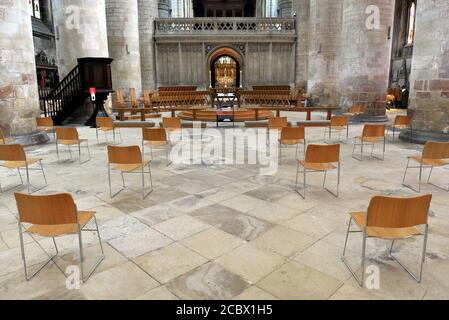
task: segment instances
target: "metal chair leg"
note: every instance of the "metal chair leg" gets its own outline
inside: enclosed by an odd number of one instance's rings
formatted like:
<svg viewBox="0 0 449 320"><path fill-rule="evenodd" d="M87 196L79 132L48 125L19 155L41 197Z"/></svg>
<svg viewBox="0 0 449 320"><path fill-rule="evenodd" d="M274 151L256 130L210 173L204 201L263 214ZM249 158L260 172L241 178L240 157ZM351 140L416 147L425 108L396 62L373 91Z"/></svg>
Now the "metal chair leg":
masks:
<svg viewBox="0 0 449 320"><path fill-rule="evenodd" d="M84 256L82 240L82 232L85 231L91 231L89 230L83 230L81 229L79 223L78 226L79 248L80 248L80 261L81 279L83 283L87 282L92 275L98 267L100 264L105 258L99 230L96 218L94 215L95 226L96 224L96 230L98 237L101 250L101 256L89 271L85 277L84 274L84 268L83 264L84 260Z"/></svg>
<svg viewBox="0 0 449 320"><path fill-rule="evenodd" d="M421 283L422 279L423 265L424 265L427 246L428 232L428 225L426 225L424 237L423 242L423 247L420 262L420 266L419 275L417 275L408 269L399 259L395 257L392 253L394 242L393 240L391 247L390 248L389 256L403 268L417 283Z"/></svg>
<svg viewBox="0 0 449 320"><path fill-rule="evenodd" d="M363 231L363 237L361 261L361 270L362 274L360 280L357 276L354 271L349 264L345 256L348 239L350 233L361 233L358 231L350 231L351 224L352 220L352 218L351 217L347 232L344 250L343 249L343 254L341 258L342 262L344 263L348 270L352 275L361 288L365 287L364 286L365 272L365 264L366 248L366 244L367 236L366 231L367 230Z"/></svg>

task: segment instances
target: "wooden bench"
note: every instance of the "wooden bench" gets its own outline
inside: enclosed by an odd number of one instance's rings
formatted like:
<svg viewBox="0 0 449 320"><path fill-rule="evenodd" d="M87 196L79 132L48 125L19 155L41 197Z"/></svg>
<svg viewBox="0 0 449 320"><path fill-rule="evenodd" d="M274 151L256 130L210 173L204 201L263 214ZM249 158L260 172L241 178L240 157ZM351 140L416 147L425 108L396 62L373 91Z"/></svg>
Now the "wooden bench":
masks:
<svg viewBox="0 0 449 320"><path fill-rule="evenodd" d="M151 128L155 126L155 123L153 122L139 121L114 121L114 126L118 128Z"/></svg>
<svg viewBox="0 0 449 320"><path fill-rule="evenodd" d="M186 129L190 129L194 127L194 123L192 122L182 122L181 125L182 128ZM202 129L207 128L207 123L201 121L200 126ZM163 127L162 121L159 125L161 127ZM198 127L198 123L196 123L196 127Z"/></svg>
<svg viewBox="0 0 449 320"><path fill-rule="evenodd" d="M297 122L297 126L312 127L326 127L330 126L331 122L330 120L309 120L307 121L301 121Z"/></svg>

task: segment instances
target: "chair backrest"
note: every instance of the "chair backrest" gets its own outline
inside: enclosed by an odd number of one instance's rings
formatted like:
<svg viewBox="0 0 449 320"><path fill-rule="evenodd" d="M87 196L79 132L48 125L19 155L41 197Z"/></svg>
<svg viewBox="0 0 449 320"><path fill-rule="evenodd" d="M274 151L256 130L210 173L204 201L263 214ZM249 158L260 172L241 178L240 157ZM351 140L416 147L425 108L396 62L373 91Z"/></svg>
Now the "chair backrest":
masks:
<svg viewBox="0 0 449 320"><path fill-rule="evenodd" d="M366 138L367 137L372 137L370 138L377 137L384 137L385 135L386 125L384 124L368 124L364 126L362 136Z"/></svg>
<svg viewBox="0 0 449 320"><path fill-rule="evenodd" d="M428 141L425 145L424 147L423 154L422 158L425 159L449 159L449 142L440 142Z"/></svg>
<svg viewBox="0 0 449 320"><path fill-rule="evenodd" d="M428 194L428 195L413 197L397 197L379 196L373 197L368 208L367 223L367 227L392 228L405 228L427 224L428 220L428 214L432 195Z"/></svg>
<svg viewBox="0 0 449 320"><path fill-rule="evenodd" d="M144 128L143 127L142 132L143 141L149 141L166 142L167 140L166 130L163 128Z"/></svg>
<svg viewBox="0 0 449 320"><path fill-rule="evenodd" d="M351 113L363 113L365 108L363 105L355 105L353 106L349 109L350 114Z"/></svg>
<svg viewBox="0 0 449 320"><path fill-rule="evenodd" d="M297 127L283 127L281 131L281 141L288 140L304 140L305 138L305 127L303 126L299 126Z"/></svg>
<svg viewBox="0 0 449 320"><path fill-rule="evenodd" d="M138 104L136 90L135 88L130 88L129 90L129 94L132 108L133 107L138 107Z"/></svg>
<svg viewBox="0 0 449 320"><path fill-rule="evenodd" d="M123 93L121 89L117 89L116 92L117 101L119 108L125 108L125 104L126 105Z"/></svg>
<svg viewBox="0 0 449 320"><path fill-rule="evenodd" d="M50 127L50 128L54 126L53 119L50 117L40 117L36 118L37 127Z"/></svg>
<svg viewBox="0 0 449 320"><path fill-rule="evenodd" d="M142 164L142 158L141 151L139 146L114 146L108 145L108 162L111 164Z"/></svg>
<svg viewBox="0 0 449 320"><path fill-rule="evenodd" d="M310 145L307 147L305 163L332 163L340 161L340 144L335 144L333 145Z"/></svg>
<svg viewBox="0 0 449 320"><path fill-rule="evenodd" d="M73 127L58 127L54 130L56 130L56 139L59 140L65 140L78 141L79 139L79 137L77 129Z"/></svg>
<svg viewBox="0 0 449 320"><path fill-rule="evenodd" d="M4 144L5 143L5 139L3 130L0 126L0 144Z"/></svg>
<svg viewBox="0 0 449 320"><path fill-rule="evenodd" d="M26 161L26 155L23 146L19 144L0 144L0 160L7 161Z"/></svg>
<svg viewBox="0 0 449 320"><path fill-rule="evenodd" d="M109 117L96 117L96 121L97 127L104 128L113 128L114 126L113 119Z"/></svg>
<svg viewBox="0 0 449 320"><path fill-rule="evenodd" d="M143 93L144 105L146 108L150 108L152 105L152 96L153 94L148 90L144 90Z"/></svg>
<svg viewBox="0 0 449 320"><path fill-rule="evenodd" d="M288 125L288 121L287 117L273 117L268 119L268 127L271 128L275 129L287 127Z"/></svg>
<svg viewBox="0 0 449 320"><path fill-rule="evenodd" d="M163 120L163 127L166 128L181 128L181 119L179 118L165 117L161 120Z"/></svg>
<svg viewBox="0 0 449 320"><path fill-rule="evenodd" d="M406 126L411 124L413 119L411 116L407 116L399 115L395 117L394 125L402 125Z"/></svg>
<svg viewBox="0 0 449 320"><path fill-rule="evenodd" d="M50 195L31 195L19 193L15 193L15 197L19 215L20 222L42 225L48 225L71 224L77 223L77 208L71 195L67 193L54 194Z"/></svg>
<svg viewBox="0 0 449 320"><path fill-rule="evenodd" d="M332 116L331 119L331 126L340 127L347 126L349 123L349 117L345 116Z"/></svg>

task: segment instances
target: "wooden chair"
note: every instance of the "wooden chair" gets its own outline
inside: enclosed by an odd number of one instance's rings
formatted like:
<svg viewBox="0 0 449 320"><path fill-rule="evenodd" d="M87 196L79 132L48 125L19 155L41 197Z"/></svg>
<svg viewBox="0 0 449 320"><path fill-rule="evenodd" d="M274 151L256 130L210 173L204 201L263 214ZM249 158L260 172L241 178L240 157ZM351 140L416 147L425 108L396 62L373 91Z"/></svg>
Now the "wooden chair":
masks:
<svg viewBox="0 0 449 320"><path fill-rule="evenodd" d="M7 190L3 190L0 183L0 192L2 193L13 189L23 184L23 179L20 170L25 168L26 172L28 193L30 193L30 179L29 170L40 170L44 176L45 185L47 185L47 182L41 158L28 158L21 144L0 144L0 166L10 170L14 170L16 169L22 183ZM39 168L30 167L30 166L35 164L39 164ZM44 187L34 191L35 192L40 190Z"/></svg>
<svg viewBox="0 0 449 320"><path fill-rule="evenodd" d="M363 114L365 110L365 107L362 105L355 105L351 107L350 107L348 111L345 113L343 115L351 117L357 116Z"/></svg>
<svg viewBox="0 0 449 320"><path fill-rule="evenodd" d="M449 165L449 142L438 142L428 141L425 145L421 156L409 156L406 168L403 179L403 185L411 189L416 192L420 193L422 181L423 169L430 168L430 174L426 182L444 191L449 192L449 187L445 188L432 183L430 181L434 168L441 167ZM412 186L405 183L407 173L409 168L415 169L419 169L419 182L418 189L416 189ZM419 164L418 166L410 166L411 161L415 162Z"/></svg>
<svg viewBox="0 0 449 320"><path fill-rule="evenodd" d="M116 139L116 129L117 129L117 135L120 135L120 143L121 141L121 135L120 128L117 128L116 127L114 123L112 118L108 117L96 117L96 124L97 124L96 128L96 132L97 144L99 141L99 131L100 131L104 132L106 140L106 144L108 142L108 138L107 133L111 131L112 131L114 143Z"/></svg>
<svg viewBox="0 0 449 320"><path fill-rule="evenodd" d="M282 146L296 146L296 151L295 156L298 161L299 144L303 144L303 149L305 154L306 146L305 131L305 127L300 126L298 127L286 127L282 128L281 132L281 136L279 140L279 162L281 162L282 154L281 155Z"/></svg>
<svg viewBox="0 0 449 320"><path fill-rule="evenodd" d="M145 145L149 145L151 154L151 160L153 160L153 148L158 147L165 146L167 165L171 164L170 163L170 159L169 154L170 148L171 150L169 139L168 141L166 130L163 128L142 128L142 154L145 155Z"/></svg>
<svg viewBox="0 0 449 320"><path fill-rule="evenodd" d="M153 185L150 164L151 161L146 161L142 159L142 154L139 146L126 146L124 147L108 145L108 177L110 193L110 197L113 198L126 188L124 177L124 173L139 173L142 177L142 195L144 200L153 190ZM119 171L122 178L122 188L114 194L112 193L111 176L111 171ZM148 167L148 172L150 177L151 189L148 193L145 193L145 167Z"/></svg>
<svg viewBox="0 0 449 320"><path fill-rule="evenodd" d="M325 173L324 177L323 188L336 197L339 197L340 172L340 147L339 143L334 145L310 145L307 147L305 160L298 160L298 165L296 179L295 190L304 200L306 196L306 172L323 172ZM326 187L327 172L332 170L337 170L337 192L335 193ZM298 188L298 179L301 172L303 175L303 195ZM300 171L300 166L303 167L303 171Z"/></svg>
<svg viewBox="0 0 449 320"><path fill-rule="evenodd" d="M341 135L342 131L346 131L346 142L344 143L348 143L349 137L349 117L347 116L331 116L331 121L329 126L325 127L324 138L324 143L326 143L326 139L327 135L329 138L329 142L331 145L332 141L332 135L333 131L338 133L339 135L338 142L342 142L341 139Z"/></svg>
<svg viewBox="0 0 449 320"><path fill-rule="evenodd" d="M0 144L6 144L12 142L13 142L13 138L9 137L5 137L4 133L2 128L0 126Z"/></svg>
<svg viewBox="0 0 449 320"><path fill-rule="evenodd" d="M148 90L144 90L142 100L144 104L144 107L147 108L152 109L153 105L152 104L152 99L153 93L152 93Z"/></svg>
<svg viewBox="0 0 449 320"><path fill-rule="evenodd" d="M174 117L163 117L162 120L162 127L168 131L166 132L173 132L178 131L182 129L182 126L181 119L177 117L173 118Z"/></svg>
<svg viewBox="0 0 449 320"><path fill-rule="evenodd" d="M423 266L425 259L428 234L428 214L431 201L433 195L425 195L423 196L407 198L379 196L373 197L369 205L367 212L356 212L350 213L350 219L347 231L342 260L360 286L364 286L366 248L366 243L368 238L374 238L392 241L389 252L389 256L396 262L420 284L422 277ZM421 261L419 276L413 273L392 254L393 248L395 241L418 236L424 236ZM350 233L363 233L362 251L361 280L356 276L355 272L348 263L345 256L348 239ZM358 230L351 231L351 227L354 221Z"/></svg>
<svg viewBox="0 0 449 320"><path fill-rule="evenodd" d="M274 130L278 132L282 130L282 128L287 127L288 125L288 118L286 117L273 117L268 119L268 126L269 130Z"/></svg>
<svg viewBox="0 0 449 320"><path fill-rule="evenodd" d="M116 91L117 105L119 109L126 109L126 103L123 92L121 89L116 89ZM119 111L119 117L120 121L124 121L125 119L125 112L123 111Z"/></svg>
<svg viewBox="0 0 449 320"><path fill-rule="evenodd" d="M53 134L54 139L55 137L55 132L54 123L52 117L37 117L36 120L37 125L37 129L49 133L47 132L52 132Z"/></svg>
<svg viewBox="0 0 449 320"><path fill-rule="evenodd" d="M383 124L379 125L373 124L368 124L364 126L362 136L356 137L355 138L354 146L352 155L355 160L363 161L363 156L364 146L368 145L372 146L371 156L380 160L384 160L384 157L386 149L386 134L385 136L386 126ZM383 141L383 150L382 157L374 156L374 148L376 144ZM360 159L355 156L355 150L358 145L361 149L361 155ZM360 141L360 143L357 142Z"/></svg>
<svg viewBox="0 0 449 320"><path fill-rule="evenodd" d="M18 211L18 223L21 251L25 274L25 279L28 281L38 274L46 265L53 261L59 253L55 238L67 235L77 235L79 244L81 280L85 283L105 258L97 221L95 216L96 212L90 211L78 211L75 203L71 195L67 193L54 194L50 195L28 195L20 193L15 194ZM41 248L50 259L44 263L29 277L28 272L23 235L25 232L37 242L33 235L36 235L47 238L52 238L56 253L52 256L48 253L39 245ZM101 256L88 273L84 276L84 252L82 232L96 232L98 237L101 250ZM92 219L95 223L95 229L90 229L86 227Z"/></svg>
<svg viewBox="0 0 449 320"><path fill-rule="evenodd" d="M59 144L66 145L68 149L70 155L70 159L72 159L71 146L76 145L78 146L79 160L79 164L85 163L91 160L91 156L87 139L80 139L76 128L66 127L56 127L56 149L57 153L58 163L60 162L59 153ZM82 143L85 143L88 151L89 158L85 161L81 163L81 147Z"/></svg>
<svg viewBox="0 0 449 320"><path fill-rule="evenodd" d="M412 125L413 117L411 116L407 116L399 115L395 117L394 123L390 130L392 132L393 138L393 142L395 142L395 136L396 130L402 130L408 128L410 128L410 137L412 137Z"/></svg>
<svg viewBox="0 0 449 320"><path fill-rule="evenodd" d="M129 93L130 103L132 108L139 108L139 103L137 99L136 89L134 88L129 88ZM132 110L132 114L137 114L137 112L133 111Z"/></svg>

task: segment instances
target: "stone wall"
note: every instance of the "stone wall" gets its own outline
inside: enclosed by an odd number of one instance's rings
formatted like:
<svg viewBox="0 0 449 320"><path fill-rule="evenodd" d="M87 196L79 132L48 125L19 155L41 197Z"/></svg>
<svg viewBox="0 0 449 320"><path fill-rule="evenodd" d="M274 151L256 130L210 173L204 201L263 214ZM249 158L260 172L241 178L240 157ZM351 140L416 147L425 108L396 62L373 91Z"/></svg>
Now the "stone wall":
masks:
<svg viewBox="0 0 449 320"><path fill-rule="evenodd" d="M170 0L157 0L158 2L158 13L159 17L164 18L170 17L171 15L171 4ZM153 1L146 1L149 2L156 2L156 0L151 0Z"/></svg>
<svg viewBox="0 0 449 320"><path fill-rule="evenodd" d="M342 0L311 0L310 5L309 49L308 88L308 93L319 97L321 103L328 104L337 104L338 100L338 79L339 75L338 71L341 46Z"/></svg>
<svg viewBox="0 0 449 320"><path fill-rule="evenodd" d="M105 8L105 4L104 0L89 1L81 0L59 0L52 2L53 8L53 16L55 27L56 45L59 68L60 79L63 79L77 64L77 59L84 57L109 57Z"/></svg>
<svg viewBox="0 0 449 320"><path fill-rule="evenodd" d="M114 59L112 63L112 74L113 86L115 89L122 88L126 92L131 88L135 88L139 97L140 96L142 87L139 36L138 9L137 0L106 0L106 12L109 53L110 57Z"/></svg>
<svg viewBox="0 0 449 320"><path fill-rule="evenodd" d="M340 95L339 102L341 107L347 108L355 104L362 104L366 106L364 120L386 120L386 96L389 78L389 70L391 51L391 38L388 33L389 29L393 26L394 14L394 1L388 0L345 0L343 11L342 36L342 44L339 75L339 89Z"/></svg>
<svg viewBox="0 0 449 320"><path fill-rule="evenodd" d="M28 8L28 0L5 0L0 2L0 75L0 126L8 137L11 134L15 136L30 136L36 132L36 124L35 117L40 116L39 103L36 78L36 71L32 33L30 14ZM21 137L21 142L28 144L31 141L24 141Z"/></svg>
<svg viewBox="0 0 449 320"><path fill-rule="evenodd" d="M279 0L278 4L279 12L279 17L290 18L292 17L292 0Z"/></svg>
<svg viewBox="0 0 449 320"><path fill-rule="evenodd" d="M308 54L309 32L309 22L310 0L293 0L293 14L296 14L296 24L297 34L296 49L296 53L295 78L295 82L296 86L300 86L307 89L308 69Z"/></svg>
<svg viewBox="0 0 449 320"><path fill-rule="evenodd" d="M449 17L449 2L441 0L418 0L416 28L411 76L410 111L414 115L413 130L414 134L413 141L424 142L429 139L449 141ZM402 136L407 139L409 135L405 132Z"/></svg>

